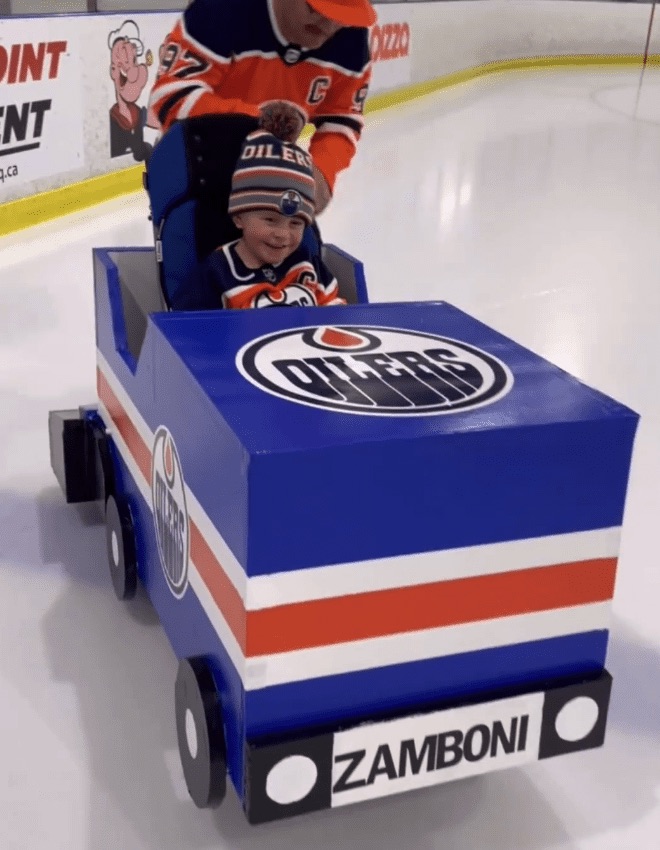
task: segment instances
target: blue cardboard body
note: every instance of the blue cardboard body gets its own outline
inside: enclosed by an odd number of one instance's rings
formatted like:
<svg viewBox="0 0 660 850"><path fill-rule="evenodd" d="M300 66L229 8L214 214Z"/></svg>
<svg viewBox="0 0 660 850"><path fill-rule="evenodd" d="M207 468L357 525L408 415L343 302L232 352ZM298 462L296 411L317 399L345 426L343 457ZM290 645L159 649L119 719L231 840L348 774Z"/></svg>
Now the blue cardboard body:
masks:
<svg viewBox="0 0 660 850"><path fill-rule="evenodd" d="M275 685L256 686L237 658L254 661L260 654L250 652L251 628L264 603L251 601L252 585L261 591L269 578L308 572L349 565L350 573L375 575L379 562L434 553L618 528L622 522L637 415L449 304L438 302L185 314L162 313L151 315L139 359L127 353L118 285L108 251L95 251L97 343L100 373L125 395L124 409L136 409L142 422L137 429L148 436L164 426L173 438L186 484L206 519L226 546L244 583L234 635L240 650L231 649L209 614L209 602L190 585L181 599L171 594L161 569L148 485L137 480L135 464L118 442L117 465L137 519L139 570L177 657L200 655L212 658L225 713L230 773L237 788L243 787L243 740L365 719L440 701L457 702L491 692L531 688L548 679L595 675L604 667L608 629L570 632L543 639L475 648L381 665L376 647L370 665L329 675L297 676ZM383 328L456 340L503 362L513 380L507 392L490 404L432 415L358 415L281 398L245 379L236 356L256 339L295 329L328 327L378 335ZM401 561L403 586L407 561ZM278 608L275 591L269 606Z"/></svg>

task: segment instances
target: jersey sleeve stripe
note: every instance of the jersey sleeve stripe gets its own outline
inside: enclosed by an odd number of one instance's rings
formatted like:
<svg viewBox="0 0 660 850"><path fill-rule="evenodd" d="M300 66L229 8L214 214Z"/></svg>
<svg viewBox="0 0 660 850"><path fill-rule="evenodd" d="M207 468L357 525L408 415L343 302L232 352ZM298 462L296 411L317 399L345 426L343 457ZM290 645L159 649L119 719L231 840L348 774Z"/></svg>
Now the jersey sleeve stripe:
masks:
<svg viewBox="0 0 660 850"><path fill-rule="evenodd" d="M357 145L360 136L351 129L343 125L326 121L317 128L315 135L318 135L328 133L341 135L348 139L353 145Z"/></svg>
<svg viewBox="0 0 660 850"><path fill-rule="evenodd" d="M329 123L341 125L353 130L359 137L364 125L364 120L356 117L343 115L320 115L313 118L311 123L318 129L322 124Z"/></svg>
<svg viewBox="0 0 660 850"><path fill-rule="evenodd" d="M201 85L197 84L191 85L189 84L185 87L175 92L160 105L157 111L157 116L162 126L166 123L169 113L176 104L183 100L189 95L199 90L203 93L204 89Z"/></svg>
<svg viewBox="0 0 660 850"><path fill-rule="evenodd" d="M198 100L206 93L212 90L206 86L198 86L196 91L189 94L185 99L178 113L177 118L181 120L187 118L190 114Z"/></svg>
<svg viewBox="0 0 660 850"><path fill-rule="evenodd" d="M166 96L178 91L185 89L189 89L191 85L202 85L201 81L195 80L187 80L183 81L179 81L166 83L157 83L151 92L150 105L153 106L160 101Z"/></svg>

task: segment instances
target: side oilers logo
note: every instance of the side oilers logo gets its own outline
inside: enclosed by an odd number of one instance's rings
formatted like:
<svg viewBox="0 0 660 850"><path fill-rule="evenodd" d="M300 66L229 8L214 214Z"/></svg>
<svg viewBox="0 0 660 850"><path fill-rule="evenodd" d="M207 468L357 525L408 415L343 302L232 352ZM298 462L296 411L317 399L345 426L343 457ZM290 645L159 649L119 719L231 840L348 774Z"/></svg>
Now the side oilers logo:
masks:
<svg viewBox="0 0 660 850"><path fill-rule="evenodd" d="M185 490L180 461L172 436L166 428L161 426L156 432L152 456L152 497L156 534L162 567L170 589L177 598L182 597L186 590L188 579L189 547L189 523L185 500Z"/></svg>
<svg viewBox="0 0 660 850"><path fill-rule="evenodd" d="M236 363L239 372L250 382L266 392L301 404L348 413L387 416L419 416L457 412L493 403L508 393L513 384L513 375L504 363L483 351L460 341L421 332L394 328L363 326L325 327L321 326L283 331L266 335L245 345L237 354Z"/></svg>

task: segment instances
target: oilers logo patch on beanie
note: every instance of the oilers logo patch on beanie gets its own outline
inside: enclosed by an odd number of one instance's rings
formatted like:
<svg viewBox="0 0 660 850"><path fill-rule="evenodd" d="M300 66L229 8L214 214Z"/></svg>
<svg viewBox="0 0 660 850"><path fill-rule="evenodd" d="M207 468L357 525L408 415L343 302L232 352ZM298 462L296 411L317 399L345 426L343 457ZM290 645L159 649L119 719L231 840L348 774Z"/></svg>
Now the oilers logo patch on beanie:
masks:
<svg viewBox="0 0 660 850"><path fill-rule="evenodd" d="M296 191L290 190L282 195L280 202L280 211L287 216L293 216L300 212L303 202L301 197Z"/></svg>
<svg viewBox="0 0 660 850"><path fill-rule="evenodd" d="M263 130L259 130L248 135L244 143L233 175L228 210L230 215L257 209L270 209L288 217L299 216L309 225L314 219L315 184L311 157L295 144L285 142Z"/></svg>

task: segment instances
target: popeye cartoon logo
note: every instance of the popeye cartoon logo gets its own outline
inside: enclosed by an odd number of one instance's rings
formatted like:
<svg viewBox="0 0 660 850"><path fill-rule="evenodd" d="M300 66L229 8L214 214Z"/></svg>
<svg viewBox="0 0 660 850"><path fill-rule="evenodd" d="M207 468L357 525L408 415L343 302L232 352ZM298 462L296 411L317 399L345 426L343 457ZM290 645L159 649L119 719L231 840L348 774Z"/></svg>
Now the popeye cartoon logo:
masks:
<svg viewBox="0 0 660 850"><path fill-rule="evenodd" d="M137 24L131 20L125 20L120 27L109 34L108 45L111 55L110 76L114 84L116 101L110 110L110 141L111 157L117 157L132 153L135 161L146 161L153 147L144 141L144 131L147 115L146 106L138 107L137 102L148 83L148 68L153 62L153 55L149 49L146 53L144 62L137 62L144 53L144 47Z"/></svg>

